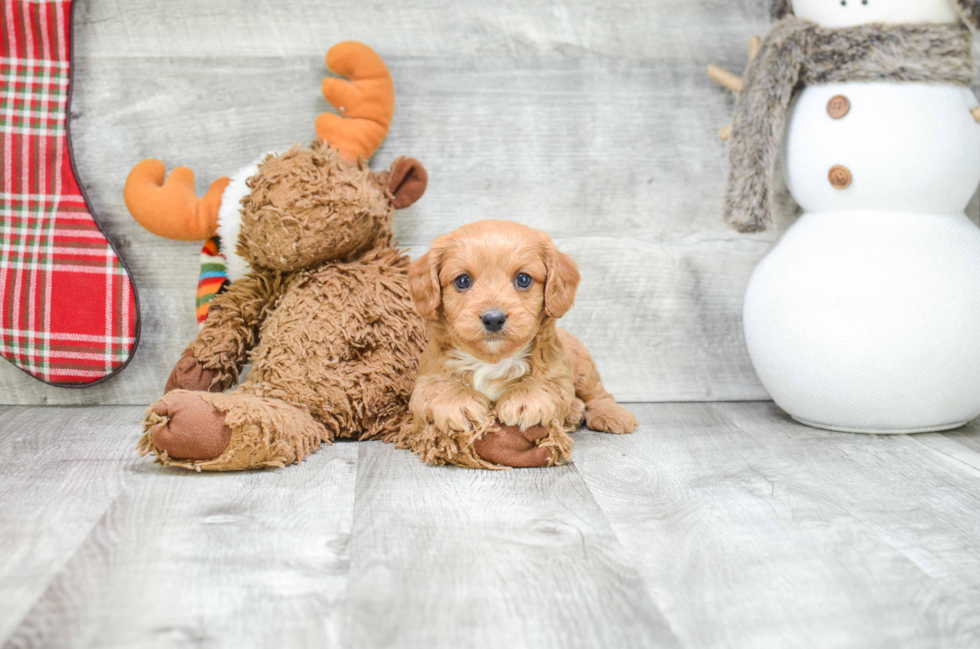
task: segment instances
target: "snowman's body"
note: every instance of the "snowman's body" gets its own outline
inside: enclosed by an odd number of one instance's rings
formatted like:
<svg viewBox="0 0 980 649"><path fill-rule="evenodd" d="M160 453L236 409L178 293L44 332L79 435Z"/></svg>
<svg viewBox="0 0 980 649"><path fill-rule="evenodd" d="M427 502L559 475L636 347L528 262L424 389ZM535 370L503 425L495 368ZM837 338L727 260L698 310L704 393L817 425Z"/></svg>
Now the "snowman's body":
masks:
<svg viewBox="0 0 980 649"><path fill-rule="evenodd" d="M744 321L747 344L759 377L776 402L796 419L820 427L863 432L908 432L954 428L980 415L980 231L963 213L980 180L980 127L969 111L978 104L970 89L958 86L905 83L841 83L808 87L795 100L783 144L783 167L788 189L805 212L755 270L745 298ZM947 0L894 0L888 8L901 14L887 22L954 22L957 16ZM795 14L830 27L846 26L847 5L821 0L794 0ZM882 0L848 0L853 16L884 20L871 12Z"/></svg>

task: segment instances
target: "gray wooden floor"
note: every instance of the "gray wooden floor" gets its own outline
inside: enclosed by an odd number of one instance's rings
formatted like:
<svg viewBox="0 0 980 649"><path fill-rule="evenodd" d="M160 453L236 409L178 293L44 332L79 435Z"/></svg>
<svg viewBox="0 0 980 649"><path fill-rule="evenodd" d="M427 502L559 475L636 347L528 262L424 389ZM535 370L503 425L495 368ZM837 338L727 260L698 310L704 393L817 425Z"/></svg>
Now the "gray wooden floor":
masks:
<svg viewBox="0 0 980 649"><path fill-rule="evenodd" d="M579 431L572 464L559 468L493 472L427 467L407 452L379 443L341 443L323 450L301 467L239 474L190 474L150 463L133 452L140 407L0 408L0 638L13 647L103 646L584 647L686 646L777 647L976 647L980 636L980 427L920 436L859 436L818 431L794 424L770 404L666 404L632 406L642 423L637 435L617 437Z"/></svg>

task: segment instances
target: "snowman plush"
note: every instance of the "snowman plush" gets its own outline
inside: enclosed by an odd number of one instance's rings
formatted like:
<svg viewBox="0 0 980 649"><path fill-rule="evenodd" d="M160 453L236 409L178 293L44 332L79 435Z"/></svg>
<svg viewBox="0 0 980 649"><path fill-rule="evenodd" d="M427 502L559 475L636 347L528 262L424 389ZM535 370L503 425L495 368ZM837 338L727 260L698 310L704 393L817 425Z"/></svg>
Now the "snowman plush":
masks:
<svg viewBox="0 0 980 649"><path fill-rule="evenodd" d="M976 0L791 0L775 0L772 13L778 21L765 39L750 43L750 62L742 79L712 66L708 75L738 93L733 124L721 132L730 142L731 173L726 194L726 220L740 231L759 231L772 227L773 177L776 161L781 159L786 185L803 212L754 271L744 302L744 329L749 352L760 379L778 405L802 423L834 430L875 433L905 433L953 429L980 415L980 230L963 213L980 180L980 110L969 85L973 77L971 29L980 28L980 3Z"/></svg>

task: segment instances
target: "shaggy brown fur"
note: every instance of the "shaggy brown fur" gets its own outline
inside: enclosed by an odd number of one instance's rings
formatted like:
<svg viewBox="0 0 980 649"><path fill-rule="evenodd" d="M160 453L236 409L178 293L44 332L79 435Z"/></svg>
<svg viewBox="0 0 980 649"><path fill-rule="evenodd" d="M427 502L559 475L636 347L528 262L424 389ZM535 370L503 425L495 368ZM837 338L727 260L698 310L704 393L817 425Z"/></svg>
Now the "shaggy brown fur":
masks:
<svg viewBox="0 0 980 649"><path fill-rule="evenodd" d="M392 246L391 223L395 204L410 204L402 190L410 190L417 199L424 189L425 170L414 160L397 159L390 172L372 173L364 161L348 162L323 143L267 158L249 183L252 192L242 200L242 227L237 251L249 261L254 271L214 299L207 321L168 381L168 386L206 391L174 391L152 406L145 421L141 452L154 453L164 463L196 470L234 470L299 463L323 443L342 436L363 439L395 436L407 419L407 407L427 332L407 289L408 259ZM237 381L240 369L249 358L253 369L238 391L214 395ZM205 413L196 420L214 422L201 430L187 413ZM179 446L184 458L172 451Z"/></svg>
<svg viewBox="0 0 980 649"><path fill-rule="evenodd" d="M256 267L284 272L316 267L328 261L347 260L370 248L390 245L393 208L386 190L389 173L374 174L365 162L341 164L340 154L321 142L308 149L295 147L281 156L269 156L260 166L257 174L246 182L252 192L241 200L242 229L236 250Z"/></svg>
<svg viewBox="0 0 980 649"><path fill-rule="evenodd" d="M632 433L637 423L632 414L620 407L603 387L594 363L582 343L554 324L572 306L580 275L571 257L558 251L547 235L522 225L503 221L481 221L436 239L428 253L412 264L408 284L419 310L431 323L431 339L420 361L419 376L411 401L412 423L397 440L433 463L451 463L466 467L539 466L561 463L571 455L571 438L567 435L584 421L593 429L613 433ZM494 329L485 319L491 311L506 316L502 328ZM465 276L470 284L462 288L457 280ZM522 274L530 282L522 287L518 280Z"/></svg>
<svg viewBox="0 0 980 649"><path fill-rule="evenodd" d="M776 24L762 43L757 56L749 63L743 78L743 88L736 102L729 155L731 168L726 194L725 219L731 225L744 233L772 228L772 188L778 148L792 98L801 86L853 81L929 82L969 85L973 75L970 32L964 25L868 25L850 28L824 29L811 22L790 17Z"/></svg>

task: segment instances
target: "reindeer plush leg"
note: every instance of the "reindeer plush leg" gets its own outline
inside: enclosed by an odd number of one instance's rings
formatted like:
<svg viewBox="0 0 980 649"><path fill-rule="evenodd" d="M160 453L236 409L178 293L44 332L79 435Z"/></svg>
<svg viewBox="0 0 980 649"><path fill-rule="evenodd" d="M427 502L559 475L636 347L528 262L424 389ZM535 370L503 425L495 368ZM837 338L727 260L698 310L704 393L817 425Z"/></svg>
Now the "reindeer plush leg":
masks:
<svg viewBox="0 0 980 649"><path fill-rule="evenodd" d="M142 454L154 453L161 463L199 471L231 471L274 466L279 467L301 462L318 449L322 442L331 443L329 432L305 410L279 400L255 396L244 391L221 394L176 390L166 395L150 408L144 422L145 433L138 447Z"/></svg>
<svg viewBox="0 0 980 649"><path fill-rule="evenodd" d="M548 426L542 425L532 426L523 431L519 426L508 426L500 424L490 429L474 442L474 449L483 460L491 461L500 466L518 468L543 467L561 464L571 457L572 441L565 428L555 422Z"/></svg>
<svg viewBox="0 0 980 649"><path fill-rule="evenodd" d="M398 436L385 440L393 442L398 448L407 448L420 456L424 462L437 465L451 464L465 468L492 469L543 467L564 463L571 455L571 439L563 427L554 422L549 426L533 426L523 431L519 427L499 425L492 419L479 428L466 431L457 431L440 428L429 422L409 421Z"/></svg>

